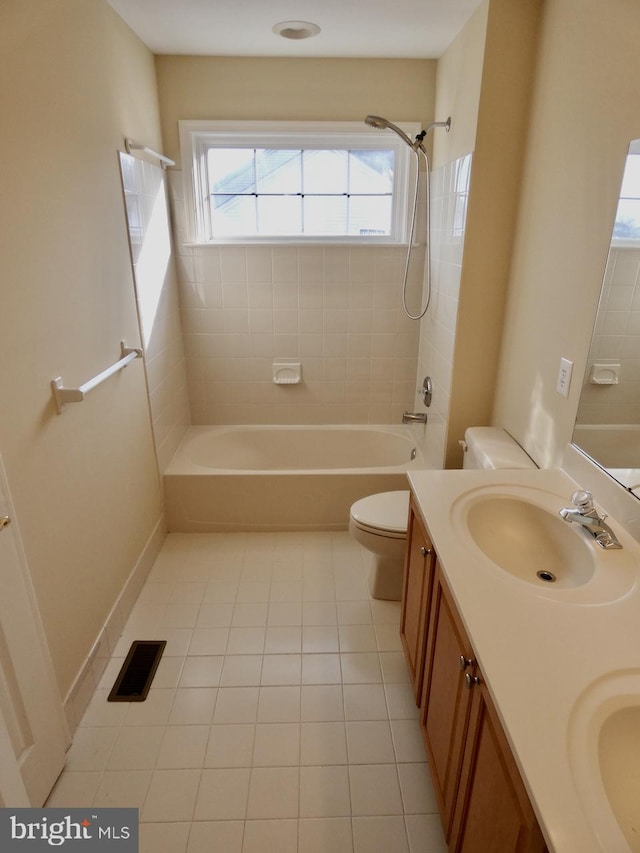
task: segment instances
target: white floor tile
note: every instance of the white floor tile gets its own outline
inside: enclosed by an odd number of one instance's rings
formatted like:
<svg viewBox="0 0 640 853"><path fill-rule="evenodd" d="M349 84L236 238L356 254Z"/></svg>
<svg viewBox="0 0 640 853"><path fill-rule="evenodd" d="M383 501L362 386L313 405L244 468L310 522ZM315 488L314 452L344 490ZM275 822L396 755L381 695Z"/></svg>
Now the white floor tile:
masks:
<svg viewBox="0 0 640 853"><path fill-rule="evenodd" d="M384 689L381 684L345 684L343 688L345 711L345 719L350 720L388 720L388 712Z"/></svg>
<svg viewBox="0 0 640 853"><path fill-rule="evenodd" d="M45 804L49 808L84 808L92 805L101 779L100 771L92 772L76 772L65 769L56 783Z"/></svg>
<svg viewBox="0 0 640 853"><path fill-rule="evenodd" d="M344 684L382 683L382 676L378 654L373 652L363 652L361 653L345 653L341 654L342 678Z"/></svg>
<svg viewBox="0 0 640 853"><path fill-rule="evenodd" d="M217 695L217 688L180 688L175 691L175 696L168 720L169 725L207 725L211 723Z"/></svg>
<svg viewBox="0 0 640 853"><path fill-rule="evenodd" d="M271 626L266 629L264 648L265 654L299 654L302 650L302 630L300 626Z"/></svg>
<svg viewBox="0 0 640 853"><path fill-rule="evenodd" d="M103 774L95 794L93 805L99 807L128 807L141 809L143 805L151 779L152 771L107 771Z"/></svg>
<svg viewBox="0 0 640 853"><path fill-rule="evenodd" d="M251 771L251 777L247 810L247 819L265 819L298 818L298 811L299 771L298 767L280 767L270 768L254 767Z"/></svg>
<svg viewBox="0 0 640 853"><path fill-rule="evenodd" d="M194 811L194 806L200 782L200 770L156 770L152 776L147 795L140 816L141 822L162 822L191 821Z"/></svg>
<svg viewBox="0 0 640 853"><path fill-rule="evenodd" d="M251 767L252 759L255 734L255 726L251 724L223 724L212 726L204 760L204 766L208 768L218 768Z"/></svg>
<svg viewBox="0 0 640 853"><path fill-rule="evenodd" d="M395 758L389 723L385 721L359 721L355 722L346 722L349 764L388 764L395 763Z"/></svg>
<svg viewBox="0 0 640 853"><path fill-rule="evenodd" d="M127 710L123 722L125 726L137 725L150 726L167 724L176 691L168 688L152 688L144 702L137 702L127 703Z"/></svg>
<svg viewBox="0 0 640 853"><path fill-rule="evenodd" d="M257 687L221 687L218 692L213 720L214 723L256 723L259 690Z"/></svg>
<svg viewBox="0 0 640 853"><path fill-rule="evenodd" d="M244 839L242 853L297 853L298 847L297 835L298 831L298 820L248 820L245 825Z"/></svg>
<svg viewBox="0 0 640 853"><path fill-rule="evenodd" d="M364 625L372 623L372 617L370 604L367 599L366 601L337 601L337 607L338 625Z"/></svg>
<svg viewBox="0 0 640 853"><path fill-rule="evenodd" d="M301 719L306 722L323 721L327 722L334 721L340 721L344 720L343 689L341 685L303 685L302 692Z"/></svg>
<svg viewBox="0 0 640 853"><path fill-rule="evenodd" d="M161 726L145 727L140 726L136 727L124 727L120 730L114 746L109 758L107 767L111 770L133 770L154 769L159 751L165 734L165 727Z"/></svg>
<svg viewBox="0 0 640 853"><path fill-rule="evenodd" d="M222 669L225 658L221 655L216 656L208 655L194 656L186 658L182 671L179 684L180 688L192 688L215 687L219 686Z"/></svg>
<svg viewBox="0 0 640 853"><path fill-rule="evenodd" d="M306 722L301 724L301 743L299 764L304 765L334 765L347 763L347 745L344 722Z"/></svg>
<svg viewBox="0 0 640 853"><path fill-rule="evenodd" d="M372 625L341 625L339 629L340 645L340 651L345 652L370 652L377 651L376 636Z"/></svg>
<svg viewBox="0 0 640 853"><path fill-rule="evenodd" d="M180 823L141 823L139 829L139 853L185 853L191 826L190 822Z"/></svg>
<svg viewBox="0 0 640 853"><path fill-rule="evenodd" d="M403 814L403 808L395 764L377 764L373 765L349 765L349 772L353 815L366 816Z"/></svg>
<svg viewBox="0 0 640 853"><path fill-rule="evenodd" d="M242 853L242 848L244 829L244 821L225 821L221 820L213 822L200 821L192 823L186 853L237 853Z"/></svg>
<svg viewBox="0 0 640 853"><path fill-rule="evenodd" d="M109 756L118 735L118 728L112 727L83 727L78 729L66 757L66 767L71 771L97 771L102 770L106 767Z"/></svg>
<svg viewBox="0 0 640 853"><path fill-rule="evenodd" d="M353 819L354 853L410 853L403 819L399 817L361 817Z"/></svg>
<svg viewBox="0 0 640 853"><path fill-rule="evenodd" d="M397 763L418 762L424 761L425 756L425 750L424 743L420 727L418 721L414 720L395 720L391 721L391 727Z"/></svg>
<svg viewBox="0 0 640 853"><path fill-rule="evenodd" d="M227 650L227 644L230 632L228 628L224 627L197 627L193 630L187 653L191 656L211 656L224 655Z"/></svg>
<svg viewBox="0 0 640 853"><path fill-rule="evenodd" d="M193 817L195 821L206 820L237 820L244 819L246 814L250 772L249 768L231 768L229 769L205 769L202 774Z"/></svg>
<svg viewBox="0 0 640 853"><path fill-rule="evenodd" d="M262 670L262 655L227 655L224 660L220 681L220 687L259 686L260 682Z"/></svg>
<svg viewBox="0 0 640 853"><path fill-rule="evenodd" d="M405 822L409 845L410 853L447 853L448 848L445 841L440 816L437 814L417 815L405 815Z"/></svg>
<svg viewBox="0 0 640 853"><path fill-rule="evenodd" d="M257 719L259 723L296 722L300 721L301 687L297 686L260 686L257 714Z"/></svg>
<svg viewBox="0 0 640 853"><path fill-rule="evenodd" d="M259 627L247 627L231 628L229 632L228 642L226 653L231 655L261 654L264 652L265 640L265 628L261 626Z"/></svg>
<svg viewBox="0 0 640 853"><path fill-rule="evenodd" d="M384 687L389 715L390 719L417 719L419 713L412 687L408 682L404 683L386 683Z"/></svg>
<svg viewBox="0 0 640 853"><path fill-rule="evenodd" d="M349 793L349 783L348 770L346 766L311 766L300 768L300 818L323 817L336 817L349 816L351 812Z"/></svg>
<svg viewBox="0 0 640 853"><path fill-rule="evenodd" d="M299 820L299 832L298 853L353 853L351 820L347 818L308 818Z"/></svg>
<svg viewBox="0 0 640 853"><path fill-rule="evenodd" d="M438 805L427 763L398 764L398 773L405 814L438 814Z"/></svg>
<svg viewBox="0 0 640 853"><path fill-rule="evenodd" d="M342 680L341 676L340 657L338 654L302 654L302 683L306 685L321 684L340 684Z"/></svg>
<svg viewBox="0 0 640 853"><path fill-rule="evenodd" d="M169 726L166 730L157 758L157 767L165 769L193 769L202 768L209 735L210 726Z"/></svg>
<svg viewBox="0 0 640 853"><path fill-rule="evenodd" d="M263 660L261 684L265 686L275 686L296 685L300 684L301 676L301 656L292 654L290 655L279 655L265 655Z"/></svg>
<svg viewBox="0 0 640 853"><path fill-rule="evenodd" d="M306 653L337 653L339 650L339 646L337 626L316 626L308 625L303 627L302 636L302 651Z"/></svg>
<svg viewBox="0 0 640 853"><path fill-rule="evenodd" d="M256 729L252 763L254 767L269 767L298 766L300 762L300 725L296 723L269 723L265 724L257 724Z"/></svg>
<svg viewBox="0 0 640 853"><path fill-rule="evenodd" d="M302 605L298 602L271 602L268 607L267 624L270 626L298 626L302 625Z"/></svg>

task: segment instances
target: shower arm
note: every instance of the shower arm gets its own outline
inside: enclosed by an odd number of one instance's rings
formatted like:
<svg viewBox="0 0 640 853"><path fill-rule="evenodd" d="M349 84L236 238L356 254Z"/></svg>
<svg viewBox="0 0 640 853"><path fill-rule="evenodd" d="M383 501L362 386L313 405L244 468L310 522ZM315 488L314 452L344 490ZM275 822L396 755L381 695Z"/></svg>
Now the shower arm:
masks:
<svg viewBox="0 0 640 853"><path fill-rule="evenodd" d="M375 115L366 115L365 124L379 130L390 130L397 134L411 149L416 154L416 169L414 199L412 209L410 231L404 270L402 294L402 306L405 313L411 320L418 320L424 317L429 307L431 298L431 269L430 246L430 167L428 155L422 142L432 129L439 127L444 127L448 133L451 126L451 117L439 122L435 121L430 123L427 128L418 134L413 142L401 128L383 117ZM414 235L417 210L417 201L419 185L419 152L425 157L427 198L426 209L426 230L427 234L426 245L425 273L427 281L427 301L420 313L415 315L410 312L406 303L406 295L408 274Z"/></svg>

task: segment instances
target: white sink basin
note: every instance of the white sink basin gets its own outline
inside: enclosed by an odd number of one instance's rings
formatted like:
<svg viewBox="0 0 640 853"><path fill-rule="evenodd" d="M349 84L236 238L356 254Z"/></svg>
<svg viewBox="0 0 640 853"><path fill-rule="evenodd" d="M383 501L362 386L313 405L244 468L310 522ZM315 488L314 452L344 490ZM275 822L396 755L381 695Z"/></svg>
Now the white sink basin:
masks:
<svg viewBox="0 0 640 853"><path fill-rule="evenodd" d="M606 849L612 853L640 852L640 672L623 671L602 679L586 690L577 703L569 727L569 755L575 782L587 818L601 838L606 839Z"/></svg>
<svg viewBox="0 0 640 853"><path fill-rule="evenodd" d="M543 597L583 604L599 604L616 600L628 593L636 584L637 572L634 560L624 549L613 551L604 550L577 524L564 521L557 511L570 502L566 498L532 486L480 486L464 494L453 505L451 519L457 534L465 538L477 556L479 562L513 581L521 583L523 589Z"/></svg>
<svg viewBox="0 0 640 853"><path fill-rule="evenodd" d="M558 516L537 505L523 499L503 495L476 500L469 508L466 521L469 533L480 550L498 566L516 578L537 585L554 583L556 589L579 586L588 582L593 576L596 564L594 551L583 536L576 535L579 531L570 529L569 525Z"/></svg>

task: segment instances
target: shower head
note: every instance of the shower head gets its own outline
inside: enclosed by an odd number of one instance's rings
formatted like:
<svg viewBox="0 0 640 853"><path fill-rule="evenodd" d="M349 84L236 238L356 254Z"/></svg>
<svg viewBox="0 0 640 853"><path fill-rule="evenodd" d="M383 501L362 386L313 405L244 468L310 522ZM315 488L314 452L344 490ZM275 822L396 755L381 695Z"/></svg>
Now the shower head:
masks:
<svg viewBox="0 0 640 853"><path fill-rule="evenodd" d="M382 117L374 115L368 115L365 119L365 124L373 128L380 130L391 130L395 133L414 150L417 146L411 140L399 127L386 119Z"/></svg>
<svg viewBox="0 0 640 853"><path fill-rule="evenodd" d="M444 122L433 122L412 141L403 130L393 123L382 117L375 115L367 115L365 119L365 124L373 128L381 130L391 130L394 132L415 151L419 148L423 150L422 142L426 135L435 127L444 127L448 132L450 129L451 121L450 117Z"/></svg>

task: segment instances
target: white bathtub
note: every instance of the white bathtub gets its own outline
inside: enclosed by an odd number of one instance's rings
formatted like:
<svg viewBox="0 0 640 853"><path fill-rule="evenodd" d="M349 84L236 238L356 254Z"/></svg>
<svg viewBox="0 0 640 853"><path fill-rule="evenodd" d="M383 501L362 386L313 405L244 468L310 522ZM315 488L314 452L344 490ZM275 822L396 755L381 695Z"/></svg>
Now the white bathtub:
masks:
<svg viewBox="0 0 640 853"><path fill-rule="evenodd" d="M351 503L368 494L407 487L406 472L411 467L425 467L424 458L414 439L415 427L391 426L342 425L336 426L211 426L190 428L164 473L164 497L169 530L173 532L254 531L320 529L347 529Z"/></svg>
<svg viewBox="0 0 640 853"><path fill-rule="evenodd" d="M573 442L604 468L616 479L629 489L634 490L640 486L640 425L634 424L608 425L576 425L573 436Z"/></svg>

